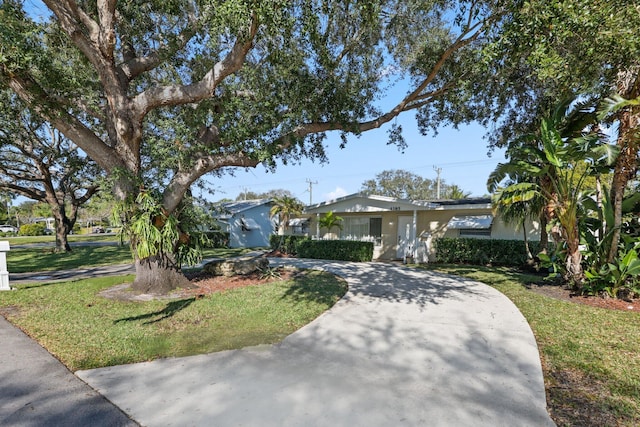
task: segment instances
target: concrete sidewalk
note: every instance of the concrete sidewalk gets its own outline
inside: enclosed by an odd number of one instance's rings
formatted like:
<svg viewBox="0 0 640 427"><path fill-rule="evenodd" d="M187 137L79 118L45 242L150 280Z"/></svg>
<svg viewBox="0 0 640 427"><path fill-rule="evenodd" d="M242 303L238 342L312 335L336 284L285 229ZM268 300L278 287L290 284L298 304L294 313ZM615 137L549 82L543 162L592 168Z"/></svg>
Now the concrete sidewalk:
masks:
<svg viewBox="0 0 640 427"><path fill-rule="evenodd" d="M42 347L0 316L0 426L63 426L67 427L106 426L134 426L138 425L119 409L78 378Z"/></svg>
<svg viewBox="0 0 640 427"><path fill-rule="evenodd" d="M550 426L554 425L547 413L541 365L534 336L522 315L506 297L488 286L464 279L387 264L374 263L364 264L272 259L272 263L324 269L345 277L349 283L349 292L332 309L279 344L211 354L76 372L78 376L143 425L238 426Z"/></svg>
<svg viewBox="0 0 640 427"><path fill-rule="evenodd" d="M136 274L136 269L133 263L119 264L93 267L79 268L69 270L47 271L32 273L9 273L9 282L13 284L40 283L47 283L109 276L117 275ZM198 268L209 262L221 259L219 258L209 258L201 260L199 264L187 267L190 268ZM238 257L253 256L262 256L266 251L251 251Z"/></svg>
<svg viewBox="0 0 640 427"><path fill-rule="evenodd" d="M131 263L127 264L123 264L83 268L79 268L71 270L48 271L33 273L10 273L9 278L10 284L41 283L47 283L90 278L118 275L135 274L135 266Z"/></svg>

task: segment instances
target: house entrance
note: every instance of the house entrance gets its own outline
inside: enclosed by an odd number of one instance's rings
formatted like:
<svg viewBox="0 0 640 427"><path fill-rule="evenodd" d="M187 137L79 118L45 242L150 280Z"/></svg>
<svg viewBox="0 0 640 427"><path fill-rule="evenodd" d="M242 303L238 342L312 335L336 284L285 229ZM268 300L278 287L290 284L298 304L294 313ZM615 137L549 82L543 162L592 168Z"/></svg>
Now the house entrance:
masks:
<svg viewBox="0 0 640 427"><path fill-rule="evenodd" d="M398 216L398 230L397 249L397 253L396 257L400 259L404 258L404 256L410 252L413 241L413 235L412 231L413 223L413 216Z"/></svg>

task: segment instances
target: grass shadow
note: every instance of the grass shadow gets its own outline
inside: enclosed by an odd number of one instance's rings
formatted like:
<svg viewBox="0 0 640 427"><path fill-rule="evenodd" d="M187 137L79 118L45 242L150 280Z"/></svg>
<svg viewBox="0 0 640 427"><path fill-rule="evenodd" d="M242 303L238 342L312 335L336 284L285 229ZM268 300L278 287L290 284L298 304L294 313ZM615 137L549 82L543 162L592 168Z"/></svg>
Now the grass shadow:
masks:
<svg viewBox="0 0 640 427"><path fill-rule="evenodd" d="M298 302L312 302L328 306L332 305L347 292L348 286L345 280L341 279L336 282L333 275L329 273L310 270L301 270L294 275L295 284L288 289L281 298L288 299Z"/></svg>
<svg viewBox="0 0 640 427"><path fill-rule="evenodd" d="M26 284L24 285L20 284L16 286L18 290L24 290L40 288L46 287L54 285L58 285L64 283L72 283L78 281L82 279L68 279L60 280L47 282L33 283Z"/></svg>
<svg viewBox="0 0 640 427"><path fill-rule="evenodd" d="M123 322L133 322L141 320L150 319L157 317L156 319L147 321L142 324L145 325L156 323L173 316L178 312L184 309L194 302L196 298L192 297L193 298L184 299L170 302L161 310L150 313L114 320L114 325Z"/></svg>

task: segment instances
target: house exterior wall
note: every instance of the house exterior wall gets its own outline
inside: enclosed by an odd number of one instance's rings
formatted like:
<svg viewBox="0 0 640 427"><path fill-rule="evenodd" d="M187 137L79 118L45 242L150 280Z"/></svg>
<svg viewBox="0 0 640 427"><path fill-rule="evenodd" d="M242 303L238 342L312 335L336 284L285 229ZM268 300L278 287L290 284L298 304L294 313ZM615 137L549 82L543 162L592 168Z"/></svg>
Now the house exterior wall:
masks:
<svg viewBox="0 0 640 427"><path fill-rule="evenodd" d="M242 211L244 212L233 214L228 221L228 231L230 234L229 245L232 248L247 247L265 247L269 246L269 236L274 233L274 229L273 224L269 215L270 206L265 204ZM260 227L257 229L243 230L239 220L243 218L250 218Z"/></svg>
<svg viewBox="0 0 640 427"><path fill-rule="evenodd" d="M381 218L381 237L379 245L374 246L374 260L393 260L399 258L398 243L400 239L398 225L402 217L412 217L407 219L412 225L415 212L415 238L412 251L418 262L424 262L435 259L434 240L441 237L465 237L459 229L448 229L447 224L455 216L493 215L490 207L486 204L479 204L477 208L472 204L458 206L452 205L435 207L427 206L417 206L413 208L400 200L397 204L393 201L367 200L357 198L351 200L343 200L337 203L328 204L315 209L313 214L309 215L311 219L309 230L311 236L316 236L318 215L331 211L342 218L373 217ZM498 217L494 217L489 236L468 236L475 238L493 239L522 240L523 236L522 228L511 224L506 224ZM538 223L529 220L526 225L528 240L539 240L540 232ZM319 238L335 238L338 231L334 228L330 234L325 228L320 230Z"/></svg>

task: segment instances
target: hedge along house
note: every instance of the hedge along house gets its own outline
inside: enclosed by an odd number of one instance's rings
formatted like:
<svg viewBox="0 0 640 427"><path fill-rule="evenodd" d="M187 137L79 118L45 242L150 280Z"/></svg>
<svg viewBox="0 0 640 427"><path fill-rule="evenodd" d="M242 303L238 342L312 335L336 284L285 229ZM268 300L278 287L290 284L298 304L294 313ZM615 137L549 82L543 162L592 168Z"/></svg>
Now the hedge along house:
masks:
<svg viewBox="0 0 640 427"><path fill-rule="evenodd" d="M306 207L304 214L312 220L309 226L311 236L318 239L330 238L339 232L339 239L374 241L374 260L396 260L411 257L418 262L426 262L435 260L434 240L440 237L463 237L487 239L523 240L523 231L520 225L505 224L501 219L494 216L490 198L474 198L455 200L412 201L381 196L357 193L334 200ZM322 216L330 211L343 218L341 231L335 228L331 230L321 229L318 221ZM525 225L529 240L539 240L539 227L537 223L530 221Z"/></svg>
<svg viewBox="0 0 640 427"><path fill-rule="evenodd" d="M217 209L217 213L213 214L215 222L221 227L222 231L229 233L229 247L233 248L246 247L269 247L269 236L274 233L275 228L274 223L270 217L270 209L273 204L270 199L260 199L258 200L251 200L221 203Z"/></svg>

